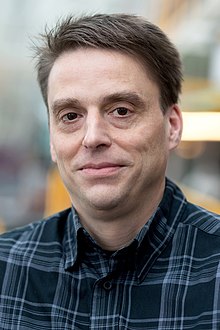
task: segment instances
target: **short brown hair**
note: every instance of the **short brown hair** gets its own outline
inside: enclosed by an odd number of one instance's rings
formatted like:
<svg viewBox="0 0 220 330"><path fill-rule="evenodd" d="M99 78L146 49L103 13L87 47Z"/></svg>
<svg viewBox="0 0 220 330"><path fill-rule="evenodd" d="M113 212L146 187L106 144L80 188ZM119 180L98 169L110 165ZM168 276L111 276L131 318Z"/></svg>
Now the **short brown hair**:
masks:
<svg viewBox="0 0 220 330"><path fill-rule="evenodd" d="M179 95L181 91L182 75L182 67L180 57L178 52L174 46L160 28L145 19L135 15L117 14L108 15L104 14L94 14L96 15L85 16L78 18L71 16L58 21L57 25L51 30L47 31L42 35L43 39L43 45L36 47L37 55L37 64L38 80L44 100L47 106L47 100L48 78L52 67L55 61L63 52L71 49L84 48L97 48L114 50L129 54L138 57L150 72L152 77L158 85L161 97L160 100L162 110L165 112L168 106L178 102Z"/></svg>

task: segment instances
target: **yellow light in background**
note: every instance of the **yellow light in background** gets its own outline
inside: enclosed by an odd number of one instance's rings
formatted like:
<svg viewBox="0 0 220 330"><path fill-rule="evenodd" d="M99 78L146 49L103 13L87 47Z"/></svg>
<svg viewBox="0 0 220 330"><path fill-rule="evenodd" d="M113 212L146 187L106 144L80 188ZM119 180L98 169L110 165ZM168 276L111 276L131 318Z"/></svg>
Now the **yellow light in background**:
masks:
<svg viewBox="0 0 220 330"><path fill-rule="evenodd" d="M220 141L220 112L183 112L183 131L182 140L185 141Z"/></svg>
<svg viewBox="0 0 220 330"><path fill-rule="evenodd" d="M187 159L193 159L198 157L202 155L205 151L207 143L203 141L181 141L181 142L177 149L175 149L175 153L182 158Z"/></svg>

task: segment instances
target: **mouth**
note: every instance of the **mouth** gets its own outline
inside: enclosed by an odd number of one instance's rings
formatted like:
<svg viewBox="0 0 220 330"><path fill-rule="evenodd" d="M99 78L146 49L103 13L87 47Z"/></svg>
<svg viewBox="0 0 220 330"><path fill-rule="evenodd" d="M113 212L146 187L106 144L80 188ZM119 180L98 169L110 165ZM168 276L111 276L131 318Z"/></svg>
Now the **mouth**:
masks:
<svg viewBox="0 0 220 330"><path fill-rule="evenodd" d="M123 168L125 168L125 165L116 164L112 163L102 163L96 164L90 163L85 165L81 168L80 169L81 173L88 176L93 176L98 177L102 176L104 177L113 175L117 173Z"/></svg>

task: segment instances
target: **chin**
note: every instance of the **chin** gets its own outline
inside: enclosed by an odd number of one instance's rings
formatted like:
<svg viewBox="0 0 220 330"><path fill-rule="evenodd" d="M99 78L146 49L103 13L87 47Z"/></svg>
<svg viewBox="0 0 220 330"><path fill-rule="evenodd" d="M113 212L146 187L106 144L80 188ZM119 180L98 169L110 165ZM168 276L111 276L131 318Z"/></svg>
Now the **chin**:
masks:
<svg viewBox="0 0 220 330"><path fill-rule="evenodd" d="M124 186L115 184L113 185L95 185L92 187L85 187L77 191L71 193L73 204L80 205L84 208L90 208L94 210L101 211L110 211L117 210L117 208L121 208L122 206L127 207L128 203L129 196L130 190ZM75 204L74 202L75 199Z"/></svg>
<svg viewBox="0 0 220 330"><path fill-rule="evenodd" d="M116 208L120 205L120 201L114 198L113 199L105 198L107 199L103 198L101 200L92 198L94 199L92 199L88 200L88 202L92 207L92 208L97 210L100 211L107 211L112 210Z"/></svg>
<svg viewBox="0 0 220 330"><path fill-rule="evenodd" d="M97 191L91 191L90 194L85 194L83 199L85 204L89 204L93 209L107 211L114 209L121 205L126 198L125 194L120 194L118 190L117 193L116 193L110 190L105 191L101 190Z"/></svg>

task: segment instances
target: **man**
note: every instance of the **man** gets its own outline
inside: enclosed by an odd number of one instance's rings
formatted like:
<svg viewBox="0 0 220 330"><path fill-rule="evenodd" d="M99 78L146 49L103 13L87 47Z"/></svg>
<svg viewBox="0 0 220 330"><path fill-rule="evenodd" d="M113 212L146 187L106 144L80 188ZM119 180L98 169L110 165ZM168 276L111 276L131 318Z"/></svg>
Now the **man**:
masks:
<svg viewBox="0 0 220 330"><path fill-rule="evenodd" d="M175 184L165 178L165 173L169 152L177 146L180 140L182 128L181 112L177 104L182 78L180 58L175 48L159 28L141 18L127 15L95 15L75 19L71 17L61 22L44 36L44 44L38 47L38 79L48 111L51 155L69 192L73 207L49 218L1 236L0 271L0 322L2 329L170 329L220 329L220 300L219 296L220 278L219 262L220 258L220 224L218 216L189 203Z"/></svg>

